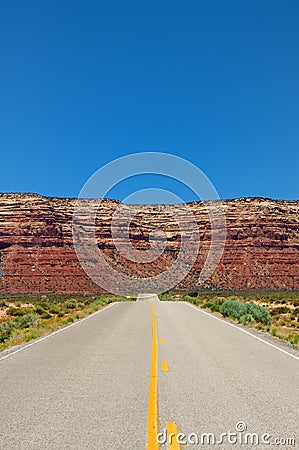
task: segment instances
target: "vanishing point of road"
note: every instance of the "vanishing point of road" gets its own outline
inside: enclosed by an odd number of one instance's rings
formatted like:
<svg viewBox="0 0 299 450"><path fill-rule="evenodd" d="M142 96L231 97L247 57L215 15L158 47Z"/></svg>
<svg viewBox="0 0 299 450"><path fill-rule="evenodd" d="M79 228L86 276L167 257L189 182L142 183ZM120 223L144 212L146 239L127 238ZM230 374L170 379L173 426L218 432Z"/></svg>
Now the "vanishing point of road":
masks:
<svg viewBox="0 0 299 450"><path fill-rule="evenodd" d="M298 419L299 378L298 353L290 351L278 343L268 343L244 330L188 304L180 302L160 302L156 295L143 295L135 302L114 303L91 316L47 337L10 353L0 355L0 448L4 450L46 450L50 449L101 450L214 449L236 449L299 448ZM239 443L228 442L227 432L235 432L238 440L247 433L255 433L260 437L268 434L269 444ZM177 433L183 433L189 442L177 444ZM163 444L164 432L175 437L170 443ZM196 445L196 437L202 439L205 434L204 444ZM159 447L156 439L157 433L161 433Z"/></svg>

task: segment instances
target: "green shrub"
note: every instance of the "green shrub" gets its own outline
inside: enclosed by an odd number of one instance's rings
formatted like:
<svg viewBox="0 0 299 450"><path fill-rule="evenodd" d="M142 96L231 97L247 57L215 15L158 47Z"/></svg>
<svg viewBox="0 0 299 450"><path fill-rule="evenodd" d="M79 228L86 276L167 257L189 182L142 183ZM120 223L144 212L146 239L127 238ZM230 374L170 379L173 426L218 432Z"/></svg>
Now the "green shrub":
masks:
<svg viewBox="0 0 299 450"><path fill-rule="evenodd" d="M14 323L10 321L7 321L0 324L0 342L4 342L5 340L9 338L12 332L15 327L15 325Z"/></svg>
<svg viewBox="0 0 299 450"><path fill-rule="evenodd" d="M192 297L188 295L186 295L185 297L184 295L184 300L195 305L197 305L199 300L198 298Z"/></svg>
<svg viewBox="0 0 299 450"><path fill-rule="evenodd" d="M32 340L32 339L36 339L38 336L35 330L28 330L28 334L27 332L24 337L25 342L28 342Z"/></svg>
<svg viewBox="0 0 299 450"><path fill-rule="evenodd" d="M212 304L210 308L211 311L214 312L219 312L220 310L220 305L218 304Z"/></svg>
<svg viewBox="0 0 299 450"><path fill-rule="evenodd" d="M46 313L41 316L42 319L49 319L53 316L52 315L46 312Z"/></svg>
<svg viewBox="0 0 299 450"><path fill-rule="evenodd" d="M288 323L284 320L282 320L277 324L280 326L286 326L287 324Z"/></svg>
<svg viewBox="0 0 299 450"><path fill-rule="evenodd" d="M253 316L251 314L247 313L247 314L242 315L239 320L242 324L245 324L250 323L255 321Z"/></svg>
<svg viewBox="0 0 299 450"><path fill-rule="evenodd" d="M275 313L280 314L291 312L291 309L289 307L283 306L282 307L278 307L273 310Z"/></svg>
<svg viewBox="0 0 299 450"><path fill-rule="evenodd" d="M49 305L49 303L47 302L41 302L36 306L39 306L45 309L48 309Z"/></svg>
<svg viewBox="0 0 299 450"><path fill-rule="evenodd" d="M42 315L46 313L46 312L42 307L38 306L37 306L34 308L34 312L39 315Z"/></svg>
<svg viewBox="0 0 299 450"><path fill-rule="evenodd" d="M98 305L102 306L102 305L106 304L106 301L103 299L99 298L92 302L92 305L96 305L94 306Z"/></svg>
<svg viewBox="0 0 299 450"><path fill-rule="evenodd" d="M187 294L189 297L197 297L198 293L199 292L194 291L192 291Z"/></svg>
<svg viewBox="0 0 299 450"><path fill-rule="evenodd" d="M247 323L250 321L254 321L259 322L263 324L268 325L272 322L270 313L267 309L259 305L253 303L245 304L235 300L226 300L220 307L220 311L223 316L227 317L229 316L235 318L241 322L241 316L243 323Z"/></svg>
<svg viewBox="0 0 299 450"><path fill-rule="evenodd" d="M248 304L247 305L247 313L252 315L255 321L263 324L268 325L272 323L272 321L270 313L266 308L256 304L252 303Z"/></svg>
<svg viewBox="0 0 299 450"><path fill-rule="evenodd" d="M30 314L34 311L34 308L28 307L21 307L17 308L13 307L11 307L7 309L6 314L12 316L21 316L25 315Z"/></svg>
<svg viewBox="0 0 299 450"><path fill-rule="evenodd" d="M205 308L211 308L214 304L210 302L207 302L203 305L205 305Z"/></svg>
<svg viewBox="0 0 299 450"><path fill-rule="evenodd" d="M53 314L57 314L59 313L61 308L57 305L51 305L48 309L49 313Z"/></svg>
<svg viewBox="0 0 299 450"><path fill-rule="evenodd" d="M223 316L226 317L230 316L231 317L238 319L246 314L247 314L247 309L246 305L235 300L226 300L220 307L220 311Z"/></svg>
<svg viewBox="0 0 299 450"><path fill-rule="evenodd" d="M77 305L76 301L73 301L69 300L71 301L67 301L64 303L64 307L68 309L75 309Z"/></svg>
<svg viewBox="0 0 299 450"><path fill-rule="evenodd" d="M37 323L38 321L37 317L32 314L26 314L18 319L16 322L16 326L19 328L27 328Z"/></svg>
<svg viewBox="0 0 299 450"><path fill-rule="evenodd" d="M224 302L225 300L222 298L217 297L213 299L213 302L217 305L221 306Z"/></svg>
<svg viewBox="0 0 299 450"><path fill-rule="evenodd" d="M297 345L299 342L299 334L295 335L291 335L290 342L293 345Z"/></svg>
<svg viewBox="0 0 299 450"><path fill-rule="evenodd" d="M242 303L242 299L244 298L234 295L230 296L229 296L226 301L228 300L229 301L236 301Z"/></svg>

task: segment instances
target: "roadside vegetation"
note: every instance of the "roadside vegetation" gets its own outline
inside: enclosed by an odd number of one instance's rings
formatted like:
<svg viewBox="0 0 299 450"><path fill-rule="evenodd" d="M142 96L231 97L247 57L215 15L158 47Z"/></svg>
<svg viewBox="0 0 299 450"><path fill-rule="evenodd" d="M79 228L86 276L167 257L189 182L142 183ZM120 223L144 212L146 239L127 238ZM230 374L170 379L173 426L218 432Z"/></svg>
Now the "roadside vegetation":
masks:
<svg viewBox="0 0 299 450"><path fill-rule="evenodd" d="M129 300L127 298L111 295L91 294L87 295L81 294L49 294L45 295L26 295L18 297L0 298L0 351L12 346L21 344L50 333L58 329L97 311L112 302Z"/></svg>
<svg viewBox="0 0 299 450"><path fill-rule="evenodd" d="M268 333L290 343L294 346L299 346L299 292L292 291L270 292L247 291L237 292L230 292L226 291L222 292L194 292L184 293L169 292L159 296L161 300L187 301L195 305L232 320Z"/></svg>

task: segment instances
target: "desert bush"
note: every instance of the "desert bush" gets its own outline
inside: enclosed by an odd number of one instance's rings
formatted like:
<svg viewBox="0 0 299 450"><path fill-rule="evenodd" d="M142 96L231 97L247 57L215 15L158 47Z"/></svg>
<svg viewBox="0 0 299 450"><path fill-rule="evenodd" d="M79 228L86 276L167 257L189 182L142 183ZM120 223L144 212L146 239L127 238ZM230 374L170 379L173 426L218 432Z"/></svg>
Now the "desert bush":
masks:
<svg viewBox="0 0 299 450"><path fill-rule="evenodd" d="M25 342L28 342L32 340L32 339L36 339L38 336L37 332L35 331L37 330L28 329L25 335L24 334L24 338Z"/></svg>
<svg viewBox="0 0 299 450"><path fill-rule="evenodd" d="M214 312L219 312L220 310L220 305L218 304L212 304L210 308L211 311Z"/></svg>
<svg viewBox="0 0 299 450"><path fill-rule="evenodd" d="M96 305L94 306L101 305L99 306L106 304L106 301L103 299L99 298L92 302L92 305Z"/></svg>
<svg viewBox="0 0 299 450"><path fill-rule="evenodd" d="M253 316L251 314L247 313L247 314L242 315L239 320L242 324L245 324L250 323L255 321Z"/></svg>
<svg viewBox="0 0 299 450"><path fill-rule="evenodd" d="M34 311L34 308L28 307L22 307L14 308L16 307L11 307L7 309L6 314L12 316L21 316L25 315L30 314Z"/></svg>
<svg viewBox="0 0 299 450"><path fill-rule="evenodd" d="M44 319L49 319L53 316L47 312L44 312L46 313L42 315L41 318Z"/></svg>
<svg viewBox="0 0 299 450"><path fill-rule="evenodd" d="M37 324L38 320L38 319L35 315L31 314L27 314L25 315L20 317L16 322L16 326L19 328L27 328L35 324Z"/></svg>
<svg viewBox="0 0 299 450"><path fill-rule="evenodd" d="M34 308L34 312L39 315L42 315L46 313L46 312L42 307L38 306L37 306Z"/></svg>
<svg viewBox="0 0 299 450"><path fill-rule="evenodd" d="M222 298L216 297L213 299L213 303L220 306L224 303L225 300Z"/></svg>
<svg viewBox="0 0 299 450"><path fill-rule="evenodd" d="M36 305L42 308L47 309L48 309L48 308L50 304L47 302L41 302Z"/></svg>
<svg viewBox="0 0 299 450"><path fill-rule="evenodd" d="M231 295L233 296L229 296L226 301L228 300L231 301L235 301L243 303L242 302L243 298L239 296L235 295Z"/></svg>
<svg viewBox="0 0 299 450"><path fill-rule="evenodd" d="M15 324L11 321L7 321L0 324L0 342L4 342L5 340L9 338L12 332L15 327Z"/></svg>
<svg viewBox="0 0 299 450"><path fill-rule="evenodd" d="M238 319L246 314L247 314L247 309L246 305L235 300L226 300L220 307L220 311L223 316L226 317L230 316L231 317Z"/></svg>
<svg viewBox="0 0 299 450"><path fill-rule="evenodd" d="M272 320L271 321L271 316L268 310L264 307L257 305L253 303L245 304L235 300L226 300L220 307L220 311L223 316L229 316L235 318L241 322L241 316L243 321L248 322L252 320L267 325L271 324Z"/></svg>
<svg viewBox="0 0 299 450"><path fill-rule="evenodd" d="M70 301L66 301L64 304L65 308L70 309L75 309L77 305L77 302L75 301L69 300Z"/></svg>
<svg viewBox="0 0 299 450"><path fill-rule="evenodd" d="M189 297L197 297L198 293L199 292L194 291L192 291L187 294Z"/></svg>
<svg viewBox="0 0 299 450"><path fill-rule="evenodd" d="M278 313L276 314L281 314L291 312L291 309L290 308L285 306L280 306L282 307L278 307L273 310L273 312Z"/></svg>
<svg viewBox="0 0 299 450"><path fill-rule="evenodd" d="M58 314L60 312L61 308L57 305L50 305L48 309L49 313L54 314Z"/></svg>
<svg viewBox="0 0 299 450"><path fill-rule="evenodd" d="M299 342L299 334L295 335L291 335L290 342L293 345L297 345Z"/></svg>
<svg viewBox="0 0 299 450"><path fill-rule="evenodd" d="M271 324L272 321L270 313L265 307L252 303L246 304L247 308L247 313L252 315L255 321L267 325Z"/></svg>
<svg viewBox="0 0 299 450"><path fill-rule="evenodd" d="M184 300L195 305L201 304L201 300L200 299L195 297L190 297L189 295L185 295L187 296L184 296Z"/></svg>
<svg viewBox="0 0 299 450"><path fill-rule="evenodd" d="M211 302L209 301L204 304L206 308L211 308L214 304Z"/></svg>

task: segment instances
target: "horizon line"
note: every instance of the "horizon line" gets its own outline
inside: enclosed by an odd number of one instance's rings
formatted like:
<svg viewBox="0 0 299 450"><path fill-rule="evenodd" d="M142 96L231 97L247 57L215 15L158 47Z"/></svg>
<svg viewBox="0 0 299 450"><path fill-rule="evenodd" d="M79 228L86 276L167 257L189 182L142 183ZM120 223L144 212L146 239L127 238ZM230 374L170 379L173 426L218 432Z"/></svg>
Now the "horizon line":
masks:
<svg viewBox="0 0 299 450"><path fill-rule="evenodd" d="M253 200L269 200L277 202L281 201L286 202L298 202L299 198L297 199L289 199L268 197L264 196L259 196L256 195L252 196L248 196L234 197L214 199L183 201L180 203L151 203L154 204L168 204L172 205L177 204L188 204L205 202L210 201L229 201L246 199ZM74 200L79 199L79 197L65 196L45 195L33 192L0 192L0 196L10 195L27 196L33 196L45 198L50 199L65 199ZM85 199L105 200L123 203L123 201L121 200L108 197L86 197ZM143 204L141 203L135 203L138 204ZM145 204L150 204L149 202ZM128 205L131 203L127 203Z"/></svg>

